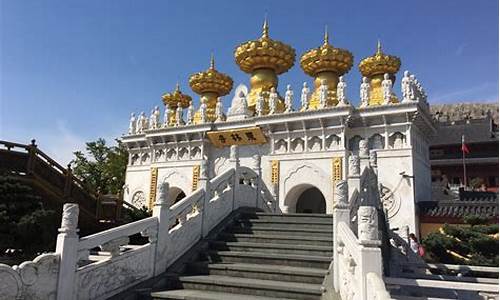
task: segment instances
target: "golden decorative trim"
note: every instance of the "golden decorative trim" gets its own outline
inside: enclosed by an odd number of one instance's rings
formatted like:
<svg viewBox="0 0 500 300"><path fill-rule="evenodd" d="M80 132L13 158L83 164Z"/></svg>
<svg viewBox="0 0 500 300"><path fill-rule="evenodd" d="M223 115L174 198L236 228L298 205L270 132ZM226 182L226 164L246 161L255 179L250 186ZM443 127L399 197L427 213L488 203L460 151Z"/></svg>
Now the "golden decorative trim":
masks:
<svg viewBox="0 0 500 300"><path fill-rule="evenodd" d="M271 183L274 184L278 184L279 182L279 162L278 160L275 160L271 161L272 174L271 175Z"/></svg>
<svg viewBox="0 0 500 300"><path fill-rule="evenodd" d="M192 183L192 191L193 191L197 190L198 186L199 179L200 175L200 165L195 165L194 167L193 165Z"/></svg>
<svg viewBox="0 0 500 300"><path fill-rule="evenodd" d="M148 208L151 210L153 207L154 201L155 203L157 185L158 173L158 168L156 167L151 167L150 176L150 188L149 199Z"/></svg>
<svg viewBox="0 0 500 300"><path fill-rule="evenodd" d="M340 157L334 157L332 160L332 180L334 184L337 181L342 179L342 158Z"/></svg>
<svg viewBox="0 0 500 300"><path fill-rule="evenodd" d="M260 127L251 127L247 128L243 128L230 130L211 131L206 134L214 146L219 147L229 146L234 145L244 145L263 144L267 142L265 137Z"/></svg>

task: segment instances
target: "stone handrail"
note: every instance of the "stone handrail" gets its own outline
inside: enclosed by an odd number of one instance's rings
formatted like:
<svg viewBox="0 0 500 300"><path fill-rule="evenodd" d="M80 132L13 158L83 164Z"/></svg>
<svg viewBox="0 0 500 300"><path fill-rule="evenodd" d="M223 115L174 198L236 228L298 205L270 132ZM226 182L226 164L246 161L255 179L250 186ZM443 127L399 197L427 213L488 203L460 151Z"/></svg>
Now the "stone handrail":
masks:
<svg viewBox="0 0 500 300"><path fill-rule="evenodd" d="M232 168L212 179L200 178L200 188L169 208L168 183L159 185L153 209L153 216L142 220L120 226L82 238L78 236L78 224L79 208L78 204L70 203L65 204L55 252L37 257L33 262L26 262L17 267L12 267L0 264L0 299L19 299L23 298L46 299L106 299L154 276L158 276L196 243L206 236L222 220L242 205L235 201L238 190L250 187L254 189L261 180L254 172L243 169L249 180L240 180L240 168L237 159ZM131 244L131 237L139 234L148 239L137 244ZM257 200L247 204L258 205Z"/></svg>
<svg viewBox="0 0 500 300"><path fill-rule="evenodd" d="M359 249L360 247L359 242L353 231L350 228L345 222L340 222L337 226L337 237L340 243L340 246L345 248L348 252L348 256L349 254L355 262L360 262L360 256Z"/></svg>
<svg viewBox="0 0 500 300"><path fill-rule="evenodd" d="M103 245L103 244L121 237L130 236L144 231L149 228L157 226L157 219L154 217L149 217L144 219L131 223L123 225L110 229L91 235L81 238L78 245L78 250L89 250L96 247Z"/></svg>
<svg viewBox="0 0 500 300"><path fill-rule="evenodd" d="M389 300L392 298L391 297L386 288L383 280L379 274L372 272L371 272L366 275L367 281L367 299L374 300Z"/></svg>

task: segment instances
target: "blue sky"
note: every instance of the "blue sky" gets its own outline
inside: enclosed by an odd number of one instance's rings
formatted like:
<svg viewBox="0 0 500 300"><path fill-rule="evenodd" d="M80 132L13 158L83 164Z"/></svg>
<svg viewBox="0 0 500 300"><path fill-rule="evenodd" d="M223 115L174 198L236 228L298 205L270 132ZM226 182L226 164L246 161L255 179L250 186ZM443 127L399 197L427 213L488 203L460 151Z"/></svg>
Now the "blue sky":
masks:
<svg viewBox="0 0 500 300"><path fill-rule="evenodd" d="M150 111L153 106L161 104L161 94L172 90L178 80L183 91L195 96L187 84L189 74L207 69L211 50L215 53L217 69L231 76L236 84L248 82L248 76L234 64L233 51L239 43L259 37L264 16L268 15L271 37L292 45L296 50L298 59L303 52L321 44L324 26L328 25L331 43L335 46L348 49L354 54L355 64L346 77L349 87L347 96L357 102L360 77L357 65L361 59L374 53L377 39L381 39L385 52L398 56L403 60L400 74L407 69L416 74L428 92L430 103L473 102L498 102L498 0L359 1L211 1L59 0L1 0L0 99L0 139L26 142L35 137L41 148L63 163L70 161L73 151L83 147L84 142L101 137L112 139L126 131L130 112ZM302 81L313 81L301 71L297 61L295 66L279 78L281 94L288 83L298 92ZM226 107L233 96L225 96Z"/></svg>

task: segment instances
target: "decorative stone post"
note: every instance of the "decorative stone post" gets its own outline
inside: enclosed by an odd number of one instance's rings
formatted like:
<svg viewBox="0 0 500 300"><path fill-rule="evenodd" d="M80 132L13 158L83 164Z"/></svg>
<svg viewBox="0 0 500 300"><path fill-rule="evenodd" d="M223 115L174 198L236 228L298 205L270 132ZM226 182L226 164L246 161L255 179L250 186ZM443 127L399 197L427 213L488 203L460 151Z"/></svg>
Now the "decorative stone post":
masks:
<svg viewBox="0 0 500 300"><path fill-rule="evenodd" d="M232 197L232 209L233 211L237 208L235 203L236 199L236 197L240 194L238 193L239 187L240 172L239 168L240 166L239 153L239 149L237 145L231 145L230 148L230 152L229 165L233 167L235 171L234 176L233 190Z"/></svg>
<svg viewBox="0 0 500 300"><path fill-rule="evenodd" d="M168 236L169 228L169 210L170 212L168 195L169 193L169 185L166 181L165 183L160 183L157 189L156 197L153 209L153 216L157 218L158 222L157 240L156 247L155 255L154 276L157 276L165 271L168 263L167 251L169 235Z"/></svg>
<svg viewBox="0 0 500 300"><path fill-rule="evenodd" d="M202 234L202 238L206 237L209 232L209 228L206 227L205 223L208 204L211 198L209 176L209 163L208 158L202 156L202 159L200 167L200 176L198 185L204 192L204 198L202 212L202 231L201 229Z"/></svg>
<svg viewBox="0 0 500 300"><path fill-rule="evenodd" d="M344 222L349 225L350 212L349 208L348 191L348 184L346 180L338 180L335 184L334 200L333 219L333 258L334 264L333 285L336 291L340 290L339 273L339 263L343 263L338 260L338 251L337 253L339 247L337 239L337 234L336 230L340 222Z"/></svg>
<svg viewBox="0 0 500 300"><path fill-rule="evenodd" d="M349 156L348 163L349 161L348 170L348 192L349 198L353 194L355 190L361 191L360 190L360 157L352 154Z"/></svg>
<svg viewBox="0 0 500 300"><path fill-rule="evenodd" d="M70 203L66 203L63 207L61 226L57 237L56 252L60 257L59 273L57 287L57 299L59 300L74 299L75 290L74 290L78 256L77 254L79 238L78 234L78 222L79 208L78 204Z"/></svg>
<svg viewBox="0 0 500 300"><path fill-rule="evenodd" d="M256 154L253 156L254 162L252 166L252 170L257 174L257 176L255 184L256 192L256 202L255 207L258 208L259 206L259 201L261 193L262 188L261 184L261 176L262 172L261 165L261 156L260 154ZM264 202L263 205L265 204ZM273 210L274 212L274 207Z"/></svg>
<svg viewBox="0 0 500 300"><path fill-rule="evenodd" d="M371 150L369 156L369 165L377 175L378 172L376 171L378 171L377 166L378 168L377 156L377 152L375 150Z"/></svg>
<svg viewBox="0 0 500 300"><path fill-rule="evenodd" d="M361 299L367 299L367 274L373 272L382 277L382 258L380 246L381 242L378 236L378 217L377 208L370 206L359 206L357 217L358 219L358 239L361 246L361 254L359 267L361 282Z"/></svg>

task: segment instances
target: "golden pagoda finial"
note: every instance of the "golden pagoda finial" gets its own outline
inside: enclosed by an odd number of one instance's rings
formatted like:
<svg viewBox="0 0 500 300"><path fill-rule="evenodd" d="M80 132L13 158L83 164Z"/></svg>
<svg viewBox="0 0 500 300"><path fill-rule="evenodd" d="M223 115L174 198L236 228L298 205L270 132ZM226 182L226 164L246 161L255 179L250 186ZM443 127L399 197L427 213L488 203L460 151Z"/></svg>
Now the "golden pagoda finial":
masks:
<svg viewBox="0 0 500 300"><path fill-rule="evenodd" d="M209 69L214 70L215 68L215 61L213 52L211 52L210 65Z"/></svg>
<svg viewBox="0 0 500 300"><path fill-rule="evenodd" d="M262 30L262 38L269 38L269 27L267 18L267 14L266 13L265 17Z"/></svg>
<svg viewBox="0 0 500 300"><path fill-rule="evenodd" d="M380 54L378 55L382 54L382 46L380 40L381 39L378 39L377 46L377 50L376 54Z"/></svg>
<svg viewBox="0 0 500 300"><path fill-rule="evenodd" d="M328 29L327 25L325 25L324 38L324 45L328 45L329 44L329 40Z"/></svg>

